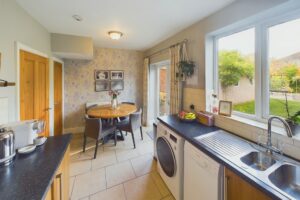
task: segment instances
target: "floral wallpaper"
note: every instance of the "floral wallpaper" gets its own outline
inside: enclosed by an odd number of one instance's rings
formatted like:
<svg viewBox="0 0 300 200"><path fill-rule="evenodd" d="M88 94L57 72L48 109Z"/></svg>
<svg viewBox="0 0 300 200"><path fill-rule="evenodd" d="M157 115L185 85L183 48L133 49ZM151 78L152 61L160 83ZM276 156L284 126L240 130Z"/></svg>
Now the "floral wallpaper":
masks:
<svg viewBox="0 0 300 200"><path fill-rule="evenodd" d="M111 101L107 91L103 92L95 92L95 87L94 72L96 69L105 70L124 70L124 89L118 98L119 102L125 101L136 102L140 107L142 103L142 86L143 64L143 53L138 51L101 48L95 48L94 59L90 61L74 60L65 60L64 67L64 122L64 128L84 127L85 102L103 102Z"/></svg>

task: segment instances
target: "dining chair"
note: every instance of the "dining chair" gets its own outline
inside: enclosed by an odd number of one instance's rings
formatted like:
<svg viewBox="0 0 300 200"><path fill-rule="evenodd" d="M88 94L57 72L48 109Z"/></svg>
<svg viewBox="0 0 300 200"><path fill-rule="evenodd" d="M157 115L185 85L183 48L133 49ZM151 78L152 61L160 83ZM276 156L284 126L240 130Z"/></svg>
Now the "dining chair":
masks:
<svg viewBox="0 0 300 200"><path fill-rule="evenodd" d="M134 135L134 131L139 128L140 129L141 139L143 140L142 124L141 117L142 113L142 109L140 107L139 111L136 112L129 115L129 120L125 120L121 121L116 124L116 128L121 132L122 131L130 132L131 133L134 147L135 149L136 147Z"/></svg>
<svg viewBox="0 0 300 200"><path fill-rule="evenodd" d="M119 117L119 120L123 121L121 120L126 120L127 119L128 120L129 119L128 116L124 116L126 117ZM135 105L135 103L133 102L121 102L121 104L126 104ZM126 135L127 135L127 134L126 133Z"/></svg>
<svg viewBox="0 0 300 200"><path fill-rule="evenodd" d="M84 134L83 151L84 153L86 148L86 143L87 137L92 138L96 140L96 146L94 155L94 159L96 159L98 146L100 140L112 133L114 133L114 141L116 146L117 138L116 131L116 127L106 123L103 123L101 119L97 118L89 118L89 116L87 115L85 115L85 121L86 121Z"/></svg>
<svg viewBox="0 0 300 200"><path fill-rule="evenodd" d="M93 105L89 105L85 107L85 112L87 115L88 110L92 108L97 106L97 104L91 104Z"/></svg>

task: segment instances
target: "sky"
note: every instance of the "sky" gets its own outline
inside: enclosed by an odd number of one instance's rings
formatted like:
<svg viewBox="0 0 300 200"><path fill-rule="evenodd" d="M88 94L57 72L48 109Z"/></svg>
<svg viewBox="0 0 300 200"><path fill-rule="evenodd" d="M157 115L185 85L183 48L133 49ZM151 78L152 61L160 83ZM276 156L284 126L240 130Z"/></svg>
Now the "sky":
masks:
<svg viewBox="0 0 300 200"><path fill-rule="evenodd" d="M269 58L281 58L300 52L300 19L296 19L298 20L293 20L285 23L276 25L269 28ZM244 55L254 54L255 48L255 32L254 28L228 36L219 39L219 50L236 50L240 51Z"/></svg>

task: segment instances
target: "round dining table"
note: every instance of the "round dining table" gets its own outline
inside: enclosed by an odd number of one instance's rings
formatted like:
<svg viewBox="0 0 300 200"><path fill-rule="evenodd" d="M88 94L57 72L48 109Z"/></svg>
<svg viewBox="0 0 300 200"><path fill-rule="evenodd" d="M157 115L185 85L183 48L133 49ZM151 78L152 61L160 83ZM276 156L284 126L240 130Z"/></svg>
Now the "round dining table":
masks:
<svg viewBox="0 0 300 200"><path fill-rule="evenodd" d="M133 113L137 111L137 109L136 105L122 103L117 106L117 108L113 109L110 104L97 106L90 108L87 112L88 116L96 118L107 119L113 119L112 121L113 125L115 125L116 121L115 119L120 117L124 117L128 116ZM118 140L124 140L123 134L121 133L120 137L119 135L117 136Z"/></svg>
<svg viewBox="0 0 300 200"><path fill-rule="evenodd" d="M122 103L124 104L118 104L117 108L113 109L110 104L97 106L95 107L90 108L87 112L88 116L96 118L107 119L112 119L116 118L129 116L131 114L137 111L137 109L136 105Z"/></svg>

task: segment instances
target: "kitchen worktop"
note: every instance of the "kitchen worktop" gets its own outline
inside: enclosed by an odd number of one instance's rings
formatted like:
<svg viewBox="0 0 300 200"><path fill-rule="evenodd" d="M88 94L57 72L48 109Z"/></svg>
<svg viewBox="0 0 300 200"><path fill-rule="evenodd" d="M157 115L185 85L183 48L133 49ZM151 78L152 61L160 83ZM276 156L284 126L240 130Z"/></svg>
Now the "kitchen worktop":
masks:
<svg viewBox="0 0 300 200"><path fill-rule="evenodd" d="M221 155L217 153L194 138L196 137L213 132L217 130L222 130L216 126L210 127L203 125L197 122L184 122L180 121L176 115L167 115L169 116L158 117L158 120L187 141L194 145L197 148L218 162L234 172L245 180L246 180L252 185L256 187L265 193L273 199L289 199L274 189L257 178L251 175L241 168L228 160L227 160Z"/></svg>
<svg viewBox="0 0 300 200"><path fill-rule="evenodd" d="M71 134L66 134L61 136L49 137L44 145L37 147L35 151L27 155L17 154L12 164L8 166L4 166L0 167L0 199L3 200L14 200L12 199L21 200L37 200L44 199L53 179L58 168L63 158L69 144L71 140L72 136Z"/></svg>

